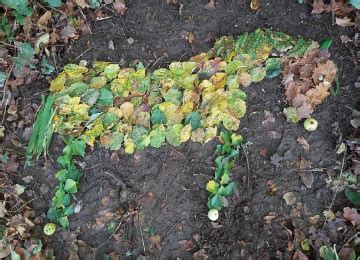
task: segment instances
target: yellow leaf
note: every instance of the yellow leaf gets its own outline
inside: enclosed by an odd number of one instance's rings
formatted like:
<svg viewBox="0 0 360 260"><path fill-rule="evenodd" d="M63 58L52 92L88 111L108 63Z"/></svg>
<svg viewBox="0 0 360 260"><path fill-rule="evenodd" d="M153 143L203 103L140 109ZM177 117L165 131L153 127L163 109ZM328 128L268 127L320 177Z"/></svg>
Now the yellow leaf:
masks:
<svg viewBox="0 0 360 260"><path fill-rule="evenodd" d="M61 72L56 78L51 81L49 90L52 92L56 92L61 91L65 88L66 78L66 74L65 72Z"/></svg>
<svg viewBox="0 0 360 260"><path fill-rule="evenodd" d="M216 89L220 89L225 87L226 84L227 74L222 72L218 72L220 73L217 73L210 78L210 80L215 87Z"/></svg>
<svg viewBox="0 0 360 260"><path fill-rule="evenodd" d="M192 128L190 124L186 125L181 131L180 134L180 138L181 142L185 142L189 140L191 136L192 130Z"/></svg>

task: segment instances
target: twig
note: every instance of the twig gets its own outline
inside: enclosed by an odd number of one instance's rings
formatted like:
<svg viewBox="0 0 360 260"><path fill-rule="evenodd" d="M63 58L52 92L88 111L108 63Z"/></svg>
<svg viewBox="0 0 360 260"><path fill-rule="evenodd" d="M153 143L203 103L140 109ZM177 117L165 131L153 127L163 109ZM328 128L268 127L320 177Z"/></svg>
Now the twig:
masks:
<svg viewBox="0 0 360 260"><path fill-rule="evenodd" d="M84 19L86 25L91 35L92 34L93 34L89 25L87 21L86 17L80 7L78 7L78 8Z"/></svg>
<svg viewBox="0 0 360 260"><path fill-rule="evenodd" d="M343 153L344 153L342 161L341 168L340 172L339 181L337 185L336 190L333 197L330 205L328 209L331 210L332 206L333 207L335 200L336 197L339 189L341 180L342 178L344 167L345 161L347 150L346 146L345 145L345 149Z"/></svg>
<svg viewBox="0 0 360 260"><path fill-rule="evenodd" d="M243 145L241 145L241 147L244 153L246 159L247 165L248 179L247 177L248 181L248 188L250 185L250 180L249 182L250 175L250 171L249 160L247 154L247 152Z"/></svg>
<svg viewBox="0 0 360 260"><path fill-rule="evenodd" d="M3 94L2 105L4 105L4 110L2 120L2 124L3 124L7 110L7 104L5 104L6 92L7 88L7 84L8 80L12 73L14 67L14 63L13 63L10 68L9 73L5 81L3 90Z"/></svg>
<svg viewBox="0 0 360 260"><path fill-rule="evenodd" d="M13 48L18 49L18 47L14 45L7 43L3 41L0 41L0 43Z"/></svg>
<svg viewBox="0 0 360 260"><path fill-rule="evenodd" d="M328 168L315 168L311 169L291 169L291 171L302 172L320 172L326 170L328 170Z"/></svg>
<svg viewBox="0 0 360 260"><path fill-rule="evenodd" d="M109 241L118 230L120 227L122 223L122 221L120 221L120 222L116 228L109 237L108 239Z"/></svg>
<svg viewBox="0 0 360 260"><path fill-rule="evenodd" d="M81 57L93 48L91 47L88 48L88 49L83 52L78 56L69 63L72 63Z"/></svg>
<svg viewBox="0 0 360 260"><path fill-rule="evenodd" d="M142 244L144 252L145 254L146 250L145 244L142 231L140 223L139 214L137 214L138 221L140 233L141 234Z"/></svg>
<svg viewBox="0 0 360 260"><path fill-rule="evenodd" d="M332 19L332 25L335 25L335 8L334 10L335 6L335 0L331 0L331 5Z"/></svg>
<svg viewBox="0 0 360 260"><path fill-rule="evenodd" d="M121 16L110 8L109 8L105 5L103 5L104 8L112 12L113 13L123 21L121 22L124 22ZM121 29L124 36L127 41L128 39L128 38L122 26L123 25L120 25L120 29Z"/></svg>
<svg viewBox="0 0 360 260"><path fill-rule="evenodd" d="M49 8L66 16L67 18L68 16L69 15L64 12L53 7L49 6L46 7ZM45 10L47 10L44 6L37 2L36 4L43 8Z"/></svg>

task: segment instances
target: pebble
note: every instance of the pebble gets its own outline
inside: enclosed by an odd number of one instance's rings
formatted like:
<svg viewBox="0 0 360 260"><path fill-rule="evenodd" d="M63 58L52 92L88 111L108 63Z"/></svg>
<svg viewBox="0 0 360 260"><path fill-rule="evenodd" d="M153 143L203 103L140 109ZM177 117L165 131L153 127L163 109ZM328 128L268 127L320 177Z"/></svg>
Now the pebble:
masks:
<svg viewBox="0 0 360 260"><path fill-rule="evenodd" d="M243 209L244 213L249 213L250 211L250 207L249 206L245 206Z"/></svg>
<svg viewBox="0 0 360 260"><path fill-rule="evenodd" d="M129 45L131 45L136 41L132 38L128 38L127 40Z"/></svg>

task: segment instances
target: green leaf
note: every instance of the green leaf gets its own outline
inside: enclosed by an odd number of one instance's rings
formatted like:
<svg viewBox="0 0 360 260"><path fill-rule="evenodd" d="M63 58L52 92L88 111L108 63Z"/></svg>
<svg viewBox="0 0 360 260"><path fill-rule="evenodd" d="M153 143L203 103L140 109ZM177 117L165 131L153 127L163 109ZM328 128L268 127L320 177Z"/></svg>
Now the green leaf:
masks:
<svg viewBox="0 0 360 260"><path fill-rule="evenodd" d="M54 221L57 219L57 213L56 208L52 207L48 209L47 216L48 219Z"/></svg>
<svg viewBox="0 0 360 260"><path fill-rule="evenodd" d="M357 192L353 191L347 187L345 190L345 194L347 198L348 198L351 203L357 206L360 206L360 192Z"/></svg>
<svg viewBox="0 0 360 260"><path fill-rule="evenodd" d="M190 124L192 128L192 130L197 130L195 129L201 128L201 113L198 111L193 111L195 112L190 112L185 118L185 124Z"/></svg>
<svg viewBox="0 0 360 260"><path fill-rule="evenodd" d="M53 198L53 201L56 208L62 207L63 206L62 201L63 203L63 199L65 195L65 191L61 188L60 188L56 190L55 195Z"/></svg>
<svg viewBox="0 0 360 260"><path fill-rule="evenodd" d="M60 7L61 7L61 0L46 0L46 2L52 7L57 7L55 8Z"/></svg>
<svg viewBox="0 0 360 260"><path fill-rule="evenodd" d="M63 202L62 200L63 206L67 207L70 206L71 202L71 195L69 194L65 194L63 198Z"/></svg>
<svg viewBox="0 0 360 260"><path fill-rule="evenodd" d="M156 108L152 110L151 115L151 121L153 125L158 124L166 124L167 121L166 118L165 114L157 107Z"/></svg>
<svg viewBox="0 0 360 260"><path fill-rule="evenodd" d="M56 179L57 179L62 182L65 182L68 177L68 170L64 169L60 170L55 174Z"/></svg>
<svg viewBox="0 0 360 260"><path fill-rule="evenodd" d="M74 211L74 210L73 206L69 206L65 208L63 212L64 215L67 216L72 215Z"/></svg>
<svg viewBox="0 0 360 260"><path fill-rule="evenodd" d="M78 140L74 140L71 142L71 146L72 154L75 155L84 156L85 154L86 145L84 141L79 139Z"/></svg>
<svg viewBox="0 0 360 260"><path fill-rule="evenodd" d="M220 210L223 206L222 199L221 201L221 196L218 194L217 194L213 196L210 200L208 204L209 209L215 209Z"/></svg>
<svg viewBox="0 0 360 260"><path fill-rule="evenodd" d="M32 48L30 43L23 42L19 47L19 54L17 58L16 57L15 65L16 69L21 70L34 56L35 52L34 48Z"/></svg>
<svg viewBox="0 0 360 260"><path fill-rule="evenodd" d="M254 68L250 70L251 80L253 82L259 82L263 80L265 78L266 74L266 69L262 67L257 67L255 68Z"/></svg>
<svg viewBox="0 0 360 260"><path fill-rule="evenodd" d="M109 139L107 144L103 144L104 147L114 151L114 150L118 150L120 149L122 144L124 140L124 134L119 132L114 132L107 135L107 136Z"/></svg>
<svg viewBox="0 0 360 260"><path fill-rule="evenodd" d="M113 106L113 100L114 98L112 92L106 89L107 88L102 88L99 90L100 94L100 95L97 101L97 105L98 104L101 106Z"/></svg>
<svg viewBox="0 0 360 260"><path fill-rule="evenodd" d="M232 182L230 183L225 186L221 186L219 189L218 194L220 194L222 196L231 196L233 193L233 191L236 185L235 182Z"/></svg>
<svg viewBox="0 0 360 260"><path fill-rule="evenodd" d="M41 74L45 75L49 75L53 72L55 71L55 67L48 63L47 59L44 57L43 56L41 63Z"/></svg>
<svg viewBox="0 0 360 260"><path fill-rule="evenodd" d="M180 137L181 130L185 127L181 124L173 124L175 125L168 126L166 133L166 139L169 144L173 146L179 146L181 143L181 135Z"/></svg>
<svg viewBox="0 0 360 260"><path fill-rule="evenodd" d="M87 104L91 106L95 104L98 99L100 95L100 93L97 89L89 88L84 93L81 98L81 101L86 103Z"/></svg>
<svg viewBox="0 0 360 260"><path fill-rule="evenodd" d="M135 143L137 148L142 149L146 148L149 144L150 142L150 138L148 134L148 132L145 128L141 126L135 125L133 128L131 134L130 132L130 137L134 142Z"/></svg>
<svg viewBox="0 0 360 260"><path fill-rule="evenodd" d="M272 78L276 77L281 74L282 70L282 59L280 58L270 58L265 62L266 70L266 78Z"/></svg>
<svg viewBox="0 0 360 260"><path fill-rule="evenodd" d="M166 129L163 125L159 125L159 126L151 131L149 135L150 137L150 145L156 148L160 148L161 146L165 141Z"/></svg>
<svg viewBox="0 0 360 260"><path fill-rule="evenodd" d="M77 182L71 179L67 179L65 183L64 190L65 192L70 193L76 193L77 191Z"/></svg>
<svg viewBox="0 0 360 260"><path fill-rule="evenodd" d="M318 47L322 50L324 50L329 49L332 44L332 39L330 38L328 38L326 39L320 43L320 47Z"/></svg>
<svg viewBox="0 0 360 260"><path fill-rule="evenodd" d="M222 175L220 183L221 185L226 184L228 183L230 179L229 174L226 173Z"/></svg>
<svg viewBox="0 0 360 260"><path fill-rule="evenodd" d="M165 101L169 101L178 106L180 106L182 104L182 100L183 94L179 89L175 88L170 88L167 92L163 94Z"/></svg>
<svg viewBox="0 0 360 260"><path fill-rule="evenodd" d="M65 228L65 229L69 227L69 223L68 218L67 216L64 216L58 219L60 225L64 228Z"/></svg>
<svg viewBox="0 0 360 260"><path fill-rule="evenodd" d="M299 122L299 120L296 109L292 107L286 107L288 108L284 108L283 112L287 119L287 122L291 123L295 123Z"/></svg>

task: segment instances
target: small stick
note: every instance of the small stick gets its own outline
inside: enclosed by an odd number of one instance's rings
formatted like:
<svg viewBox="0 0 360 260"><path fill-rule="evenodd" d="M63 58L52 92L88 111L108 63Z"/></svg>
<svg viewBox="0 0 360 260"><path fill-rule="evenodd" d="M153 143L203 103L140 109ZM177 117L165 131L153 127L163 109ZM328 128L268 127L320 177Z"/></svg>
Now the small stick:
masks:
<svg viewBox="0 0 360 260"><path fill-rule="evenodd" d="M340 182L342 178L344 167L346 154L347 150L346 146L345 145L345 149L343 153L344 153L342 161L341 168L340 172L339 181L337 185L336 190L334 194L333 198L329 207L329 211L333 207L335 200L337 194L340 186Z"/></svg>
<svg viewBox="0 0 360 260"><path fill-rule="evenodd" d="M70 62L71 63L72 63L81 57L93 48L91 47L90 47L82 53Z"/></svg>
<svg viewBox="0 0 360 260"><path fill-rule="evenodd" d="M250 177L250 171L249 160L247 154L247 152L243 145L241 145L241 147L245 155L246 160L247 164L247 168L248 176L247 180L248 184L248 188L250 185L250 179L249 181Z"/></svg>
<svg viewBox="0 0 360 260"><path fill-rule="evenodd" d="M4 105L4 111L2 119L2 124L3 124L7 110L7 104L5 104L5 99L6 95L7 85L8 80L12 73L14 66L14 64L12 64L10 68L9 73L5 81L4 85L3 94L2 105Z"/></svg>
<svg viewBox="0 0 360 260"><path fill-rule="evenodd" d="M80 7L78 7L79 10L83 17L87 27L91 35L92 34L93 34L89 25L87 21L86 17Z"/></svg>
<svg viewBox="0 0 360 260"><path fill-rule="evenodd" d="M332 19L332 25L335 25L335 0L331 0L331 5Z"/></svg>
<svg viewBox="0 0 360 260"><path fill-rule="evenodd" d="M140 235L141 233L142 244L144 252L145 254L146 250L145 244L142 231L139 218L139 214L137 214L138 221L139 225Z"/></svg>

